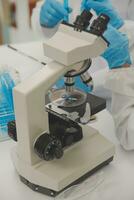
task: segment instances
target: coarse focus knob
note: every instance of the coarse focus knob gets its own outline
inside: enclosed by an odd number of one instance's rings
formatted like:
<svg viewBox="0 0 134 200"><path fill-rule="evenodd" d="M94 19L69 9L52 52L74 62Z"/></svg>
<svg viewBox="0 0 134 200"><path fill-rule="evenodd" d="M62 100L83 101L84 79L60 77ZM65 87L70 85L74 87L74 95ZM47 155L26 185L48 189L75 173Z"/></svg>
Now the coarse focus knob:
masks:
<svg viewBox="0 0 134 200"><path fill-rule="evenodd" d="M52 160L56 158L59 159L63 156L63 151L61 141L56 138L56 137L46 133L39 136L39 137L36 141L34 147L34 149L36 153L40 158L45 160L48 161Z"/></svg>

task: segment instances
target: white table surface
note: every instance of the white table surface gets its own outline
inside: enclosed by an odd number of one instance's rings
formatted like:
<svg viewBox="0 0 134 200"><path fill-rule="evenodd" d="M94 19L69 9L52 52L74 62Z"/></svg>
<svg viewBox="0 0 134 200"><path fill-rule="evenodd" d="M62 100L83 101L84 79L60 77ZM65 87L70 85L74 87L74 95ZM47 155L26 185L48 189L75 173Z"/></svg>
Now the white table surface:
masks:
<svg viewBox="0 0 134 200"><path fill-rule="evenodd" d="M104 182L99 186L92 192L84 197L79 199L86 200L129 200L134 200L134 152L127 152L122 149L118 143L116 138L115 133L113 121L111 116L106 110L99 113L98 116L97 121L91 124L93 126L99 130L100 132L114 143L116 147L116 154L113 162L109 165L103 168ZM11 199L18 200L46 200L51 198L41 194L34 192L22 183L21 183L12 163L11 159L10 154L12 147L16 144L11 140L9 141L1 142L0 145L0 200L7 200ZM17 60L16 57L16 53L10 50L5 47L0 47L0 64L10 64L18 66L22 69L22 74L27 72L22 68L26 68L29 63L29 67L35 67L35 72L38 68L39 64L34 61L17 55ZM14 46L30 55L35 57L41 61L44 61L45 58L43 56L41 43L32 43L24 45Z"/></svg>

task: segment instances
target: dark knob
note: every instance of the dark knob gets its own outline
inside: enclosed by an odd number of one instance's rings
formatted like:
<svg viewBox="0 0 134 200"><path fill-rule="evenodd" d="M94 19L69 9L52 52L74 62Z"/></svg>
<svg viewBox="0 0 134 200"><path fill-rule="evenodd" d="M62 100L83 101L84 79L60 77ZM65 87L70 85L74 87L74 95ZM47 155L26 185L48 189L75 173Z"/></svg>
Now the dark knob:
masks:
<svg viewBox="0 0 134 200"><path fill-rule="evenodd" d="M103 34L107 29L108 24L110 20L109 16L105 15L106 14L101 14L98 18L94 20L90 28L90 32L93 34L97 35L98 36L102 36Z"/></svg>
<svg viewBox="0 0 134 200"><path fill-rule="evenodd" d="M12 121L8 122L8 134L10 138L11 138L15 141L17 141L17 136L16 125L15 121Z"/></svg>
<svg viewBox="0 0 134 200"><path fill-rule="evenodd" d="M81 13L82 14L77 16L75 21L74 24L74 29L77 31L81 31L79 32L86 30L90 23L90 21L93 15L92 14L90 11L85 10Z"/></svg>
<svg viewBox="0 0 134 200"><path fill-rule="evenodd" d="M45 160L48 161L53 160L55 158L60 159L63 155L63 151L61 141L56 138L56 137L46 133L39 136L39 137L36 141L34 147L34 149L36 153L40 158Z"/></svg>
<svg viewBox="0 0 134 200"><path fill-rule="evenodd" d="M53 150L54 154L57 159L60 159L63 155L63 151L61 147L57 147L55 146Z"/></svg>

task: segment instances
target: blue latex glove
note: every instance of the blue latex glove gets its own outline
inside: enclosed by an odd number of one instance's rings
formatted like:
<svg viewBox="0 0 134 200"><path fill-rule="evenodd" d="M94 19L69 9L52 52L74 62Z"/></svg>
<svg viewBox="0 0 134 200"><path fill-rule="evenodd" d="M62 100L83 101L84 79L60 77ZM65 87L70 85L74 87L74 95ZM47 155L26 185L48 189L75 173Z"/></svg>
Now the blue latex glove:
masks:
<svg viewBox="0 0 134 200"><path fill-rule="evenodd" d="M68 13L69 13L73 10L69 9L65 9L63 4L55 0L46 0L42 6L41 8L40 15L40 23L43 27L44 26L51 28L55 26L62 20L63 20L63 19L68 17Z"/></svg>
<svg viewBox="0 0 134 200"><path fill-rule="evenodd" d="M108 0L88 0L84 2L84 5L85 9L93 9L96 13L98 15L103 14L101 13L108 15L110 18L110 24L114 27L118 29L124 24L124 22L122 18L121 18L117 12L113 7L110 1Z"/></svg>
<svg viewBox="0 0 134 200"><path fill-rule="evenodd" d="M13 101L13 96L12 91L15 86L15 84L10 75L8 72L6 72L1 75L0 76L1 89L2 93L5 97L7 101L9 107L13 110L14 110Z"/></svg>
<svg viewBox="0 0 134 200"><path fill-rule="evenodd" d="M15 85L15 84L10 75L8 72L3 72L5 73L0 74L0 131L1 133L6 135L8 131L7 124L10 121L15 120L14 110L13 101L13 97L12 90Z"/></svg>
<svg viewBox="0 0 134 200"><path fill-rule="evenodd" d="M131 64L131 61L129 51L129 42L127 36L124 34L123 34L116 29L110 25L109 24L107 31L105 31L104 36L110 43L109 47L107 49L102 55L107 61L110 69L120 67L124 64Z"/></svg>

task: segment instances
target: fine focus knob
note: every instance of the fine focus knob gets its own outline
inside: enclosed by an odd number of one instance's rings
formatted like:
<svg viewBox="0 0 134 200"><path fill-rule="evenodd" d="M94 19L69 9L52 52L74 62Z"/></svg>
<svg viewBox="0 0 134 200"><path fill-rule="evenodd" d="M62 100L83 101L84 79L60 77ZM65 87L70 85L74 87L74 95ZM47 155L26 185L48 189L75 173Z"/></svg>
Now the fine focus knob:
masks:
<svg viewBox="0 0 134 200"><path fill-rule="evenodd" d="M54 154L57 159L60 159L63 155L63 151L61 147L54 147L53 152L54 150Z"/></svg>
<svg viewBox="0 0 134 200"><path fill-rule="evenodd" d="M46 133L39 136L39 137L36 141L34 147L34 149L36 153L40 158L45 160L48 161L52 160L56 158L59 159L63 156L63 151L61 141L56 138L56 137Z"/></svg>

